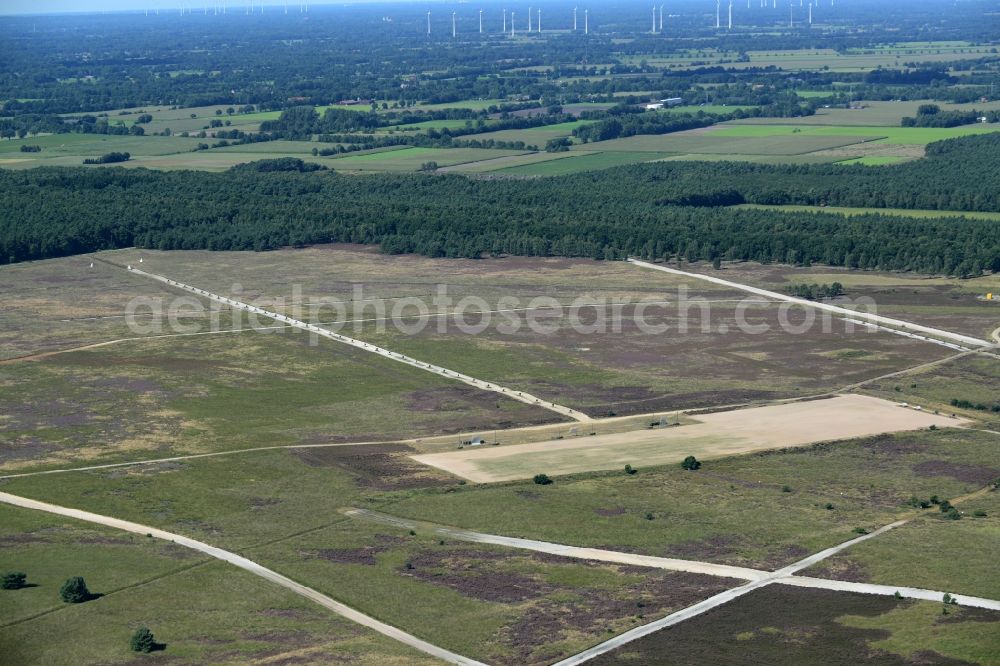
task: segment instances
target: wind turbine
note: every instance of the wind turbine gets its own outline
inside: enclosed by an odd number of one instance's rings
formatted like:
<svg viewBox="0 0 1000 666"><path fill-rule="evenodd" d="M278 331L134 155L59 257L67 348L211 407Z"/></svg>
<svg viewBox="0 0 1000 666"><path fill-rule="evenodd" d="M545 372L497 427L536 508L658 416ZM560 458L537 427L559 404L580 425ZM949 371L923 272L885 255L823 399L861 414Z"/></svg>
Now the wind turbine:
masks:
<svg viewBox="0 0 1000 666"><path fill-rule="evenodd" d="M589 9L585 9L584 14L585 12L585 35L589 35Z"/></svg>
<svg viewBox="0 0 1000 666"><path fill-rule="evenodd" d="M659 30L662 34L663 30L664 5L662 4L661 4L659 9L660 11L659 26Z"/></svg>
<svg viewBox="0 0 1000 666"><path fill-rule="evenodd" d="M539 7L537 14L537 32L540 33L542 32L541 23L541 19L542 11Z"/></svg>
<svg viewBox="0 0 1000 666"><path fill-rule="evenodd" d="M504 7L503 12L503 27L502 34L506 34L507 29L506 25L507 15L507 11Z"/></svg>
<svg viewBox="0 0 1000 666"><path fill-rule="evenodd" d="M651 33L654 34L656 33L657 24L656 15L657 10L656 5L653 5L652 10L652 26Z"/></svg>
<svg viewBox="0 0 1000 666"><path fill-rule="evenodd" d="M793 6L790 2L789 7L789 27L790 29L794 28Z"/></svg>
<svg viewBox="0 0 1000 666"><path fill-rule="evenodd" d="M576 32L577 30L577 7L573 7L573 31Z"/></svg>
<svg viewBox="0 0 1000 666"><path fill-rule="evenodd" d="M811 2L810 3L808 7L808 23L811 27L813 21L812 18L812 8L813 6Z"/></svg>
<svg viewBox="0 0 1000 666"><path fill-rule="evenodd" d="M452 18L452 34L453 38L455 38L457 33L456 24L456 13L457 12L453 11Z"/></svg>
<svg viewBox="0 0 1000 666"><path fill-rule="evenodd" d="M515 13L512 9L511 11L510 18L511 20L510 33L512 37L515 35L515 22L514 24Z"/></svg>
<svg viewBox="0 0 1000 666"><path fill-rule="evenodd" d="M716 23L715 28L718 30L721 26L721 13L720 15L721 0L716 0Z"/></svg>
<svg viewBox="0 0 1000 666"><path fill-rule="evenodd" d="M528 12L528 30L529 34L532 30L532 7L529 7Z"/></svg>
<svg viewBox="0 0 1000 666"><path fill-rule="evenodd" d="M733 25L733 0L730 0L728 8L728 30L732 31Z"/></svg>
<svg viewBox="0 0 1000 666"><path fill-rule="evenodd" d="M479 33L482 34L483 32L483 11L481 8L479 11Z"/></svg>
<svg viewBox="0 0 1000 666"><path fill-rule="evenodd" d="M431 33L431 22L430 24L431 12L427 10L426 16L427 26L426 30L427 30L428 37Z"/></svg>

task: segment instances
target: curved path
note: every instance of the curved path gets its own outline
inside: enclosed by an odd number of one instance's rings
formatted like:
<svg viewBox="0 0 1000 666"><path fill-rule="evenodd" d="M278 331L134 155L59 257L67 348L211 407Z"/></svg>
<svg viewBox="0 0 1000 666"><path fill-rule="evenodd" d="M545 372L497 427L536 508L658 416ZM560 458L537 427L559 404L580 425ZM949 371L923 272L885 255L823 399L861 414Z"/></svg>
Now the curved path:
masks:
<svg viewBox="0 0 1000 666"><path fill-rule="evenodd" d="M629 258L628 262L637 266L710 282L757 295L862 320L885 327L891 332L905 332L909 337L913 337L912 330L953 342L974 347L993 347L993 342L905 321L850 309L830 304L803 299L706 275L675 269L662 265ZM926 340L930 342L937 342L934 340Z"/></svg>
<svg viewBox="0 0 1000 666"><path fill-rule="evenodd" d="M450 663L465 666L485 666L480 662L467 658L431 644L401 630L355 610L319 592L239 555L187 537L155 528L94 513L59 506L6 493L0 492L0 502L24 508L46 512L165 540L205 554L238 567L290 590L342 616L420 651Z"/></svg>
<svg viewBox="0 0 1000 666"><path fill-rule="evenodd" d="M592 420L589 416L571 408L546 401L528 393L514 390L491 382L487 382L440 366L430 364L320 327L291 317L238 301L158 275L149 273L128 265L126 270L164 283L168 285L230 306L234 309L256 314L308 332L312 334L346 344L362 350L454 380L461 382L482 390L492 391L527 404L537 406L581 422L588 422Z"/></svg>

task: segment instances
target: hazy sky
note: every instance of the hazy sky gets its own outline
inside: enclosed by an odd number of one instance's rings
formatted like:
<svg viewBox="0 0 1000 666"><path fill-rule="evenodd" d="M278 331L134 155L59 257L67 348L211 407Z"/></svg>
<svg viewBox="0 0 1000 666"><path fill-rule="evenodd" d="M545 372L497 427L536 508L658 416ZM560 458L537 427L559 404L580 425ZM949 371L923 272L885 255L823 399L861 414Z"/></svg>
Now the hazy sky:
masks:
<svg viewBox="0 0 1000 666"><path fill-rule="evenodd" d="M194 10L206 6L213 7L216 0L9 0L0 0L0 14L33 14L55 12L90 12L145 9L159 7L161 12L168 9L177 10L182 4ZM353 0L309 0L310 5L338 3L342 4ZM245 7L250 0L227 0L228 7ZM285 0L265 0L263 4L267 6L282 6ZM298 5L300 0L288 0L289 6ZM253 0L256 7L261 0Z"/></svg>

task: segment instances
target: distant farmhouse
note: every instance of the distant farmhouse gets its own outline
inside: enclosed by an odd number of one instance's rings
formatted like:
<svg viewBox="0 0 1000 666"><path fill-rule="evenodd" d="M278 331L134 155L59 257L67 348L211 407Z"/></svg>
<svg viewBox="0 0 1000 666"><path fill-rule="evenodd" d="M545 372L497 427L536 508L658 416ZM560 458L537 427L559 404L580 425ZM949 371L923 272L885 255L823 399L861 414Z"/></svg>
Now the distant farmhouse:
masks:
<svg viewBox="0 0 1000 666"><path fill-rule="evenodd" d="M675 97L660 100L646 104L645 107L646 110L657 110L665 107L669 108L670 107L678 106L683 104L683 98Z"/></svg>

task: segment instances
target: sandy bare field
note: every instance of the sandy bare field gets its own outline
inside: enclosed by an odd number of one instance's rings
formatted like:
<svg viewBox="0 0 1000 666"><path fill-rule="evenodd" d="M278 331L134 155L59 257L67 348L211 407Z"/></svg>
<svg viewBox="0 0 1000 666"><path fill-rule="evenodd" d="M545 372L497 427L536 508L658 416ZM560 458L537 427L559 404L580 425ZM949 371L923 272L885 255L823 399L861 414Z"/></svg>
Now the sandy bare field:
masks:
<svg viewBox="0 0 1000 666"><path fill-rule="evenodd" d="M552 475L622 468L626 463L638 467L679 462L688 455L704 458L720 457L749 452L925 428L934 425L941 427L961 425L963 420L920 411L878 398L851 394L827 399L722 412L694 417L699 422L666 429L653 429L501 447L469 448L452 452L413 456L415 460L473 481L485 483L527 478L541 472Z"/></svg>

